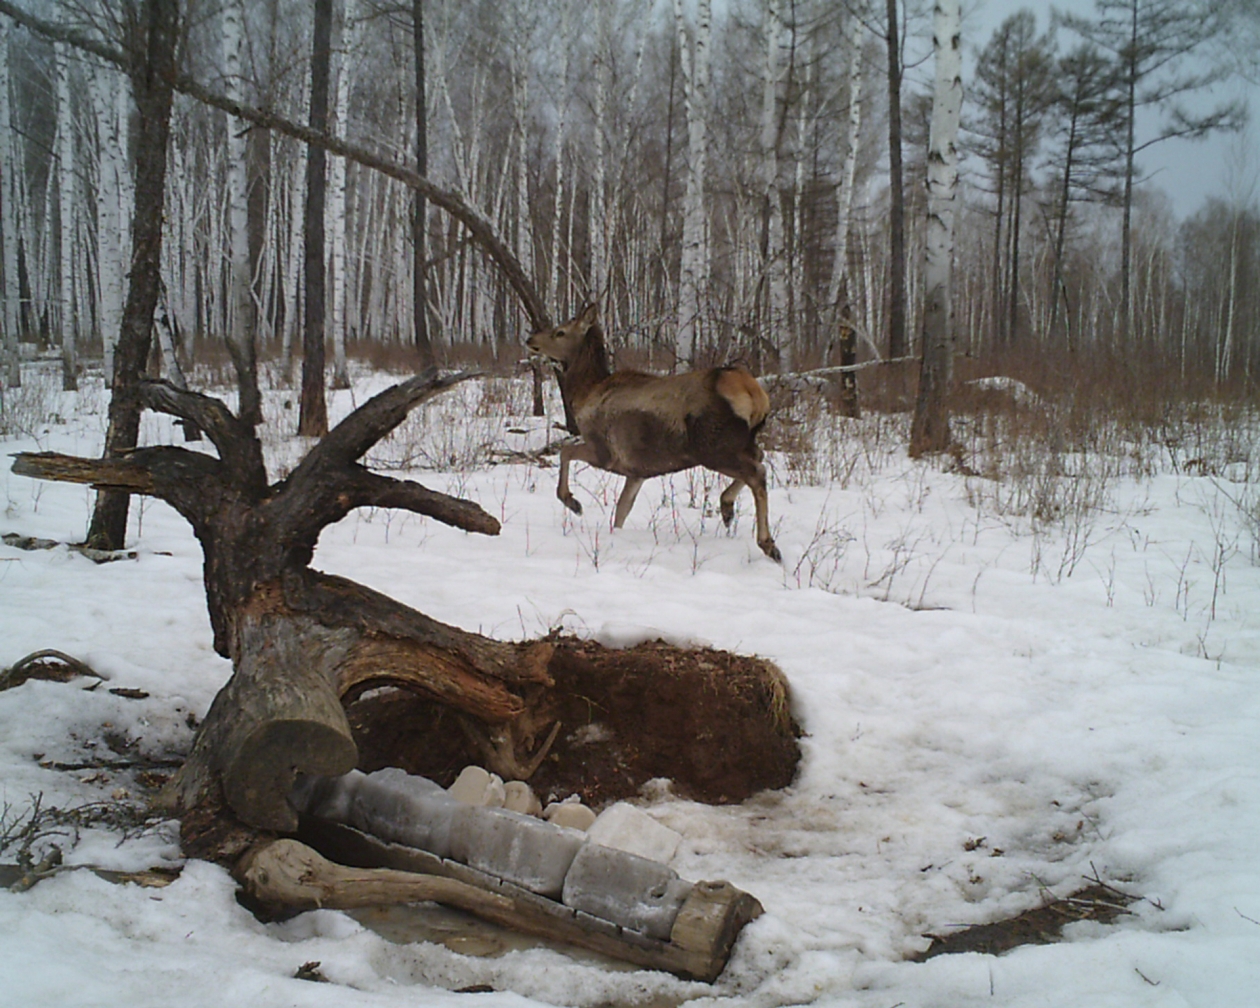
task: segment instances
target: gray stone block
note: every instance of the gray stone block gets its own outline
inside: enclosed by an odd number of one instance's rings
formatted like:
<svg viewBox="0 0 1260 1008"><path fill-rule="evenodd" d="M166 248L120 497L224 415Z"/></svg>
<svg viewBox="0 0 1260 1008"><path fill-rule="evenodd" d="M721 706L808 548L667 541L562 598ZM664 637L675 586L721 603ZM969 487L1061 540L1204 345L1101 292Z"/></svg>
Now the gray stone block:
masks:
<svg viewBox="0 0 1260 1008"><path fill-rule="evenodd" d="M582 834L555 826L534 817L501 809L460 804L456 806L450 832L450 857L551 899L558 899L563 889L565 877L576 854L586 840Z"/></svg>
<svg viewBox="0 0 1260 1008"><path fill-rule="evenodd" d="M587 842L574 858L563 885L562 900L566 905L659 940L668 941L675 917L693 887L665 865L622 851Z"/></svg>

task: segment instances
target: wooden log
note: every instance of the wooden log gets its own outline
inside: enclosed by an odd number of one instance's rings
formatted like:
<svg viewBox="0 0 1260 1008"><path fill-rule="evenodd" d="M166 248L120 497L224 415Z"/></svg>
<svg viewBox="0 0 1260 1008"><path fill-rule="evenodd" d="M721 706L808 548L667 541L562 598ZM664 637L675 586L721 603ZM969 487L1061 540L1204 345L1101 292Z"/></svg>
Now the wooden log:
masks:
<svg viewBox="0 0 1260 1008"><path fill-rule="evenodd" d="M238 877L250 895L264 906L303 910L320 908L345 909L413 902L434 901L483 915L511 913L512 900L453 879L385 868L354 868L335 864L301 842L282 838L251 851L243 858L238 870Z"/></svg>
<svg viewBox="0 0 1260 1008"><path fill-rule="evenodd" d="M339 862L366 868L382 866L406 873L438 873L511 899L511 909L463 907L478 916L520 932L594 951L619 960L708 983L714 982L724 969L741 929L764 912L756 898L726 882L698 882L681 908L668 942L656 940L572 909L456 862L440 859L427 852L378 839L349 826L303 816L299 836L323 854Z"/></svg>
<svg viewBox="0 0 1260 1008"><path fill-rule="evenodd" d="M350 629L329 629L307 618L267 614L240 617L235 628L239 644L235 673L213 702L187 761L164 788L158 804L174 811L188 810L205 800L220 782L224 801L244 824L266 830L291 831L297 827L297 815L287 798L297 773L323 776L345 774L355 767L358 753L339 697L334 688L335 670L358 642L360 636Z"/></svg>

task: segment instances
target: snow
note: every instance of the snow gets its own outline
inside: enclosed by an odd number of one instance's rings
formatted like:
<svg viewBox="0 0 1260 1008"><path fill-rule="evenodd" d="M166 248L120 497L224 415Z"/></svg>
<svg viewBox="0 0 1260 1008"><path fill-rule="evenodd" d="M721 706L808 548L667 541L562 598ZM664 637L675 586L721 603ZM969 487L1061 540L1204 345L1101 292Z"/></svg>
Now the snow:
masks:
<svg viewBox="0 0 1260 1008"><path fill-rule="evenodd" d="M725 808L680 801L657 781L637 804L683 839L670 865L684 880L726 879L756 895L768 912L745 930L726 972L713 987L526 943L480 958L431 941L393 942L344 912L320 911L264 925L236 903L234 881L216 865L181 861L174 823L126 833L97 820L54 837L69 863L124 870L184 865L168 888L108 883L87 870L64 871L21 894L0 890L0 1004L17 1006L110 1005L595 1005L847 1006L1245 1006L1260 988L1260 689L1260 589L1253 484L1260 452L1249 423L1204 427L1182 452L1142 443L1108 458L1071 458L1076 488L1101 505L1045 522L1012 511L1015 487L904 458L904 418L873 418L817 433L811 457L773 456L771 515L782 567L756 549L748 496L729 535L716 515L717 478L697 471L647 483L624 531L610 532L618 479L586 468L574 472L584 516L571 516L554 497L555 471L520 459L490 466L493 447L523 451L544 443L546 423L474 405L479 391L469 385L428 406L373 457L377 465L439 459L448 470L405 472L430 487L471 497L504 522L500 537L477 537L407 513L357 512L323 533L314 565L368 584L439 619L501 638L533 637L558 627L620 647L658 637L765 656L785 670L803 729L801 774L792 787ZM0 694L0 797L10 826L33 800L62 809L141 796L132 770L62 767L142 756L177 761L230 668L213 652L202 587L200 550L187 525L164 503L132 503L134 560L98 565L64 547L30 553L0 544L0 668L37 649L56 648L88 662L107 682L28 683ZM907 962L931 934L1007 918L1097 876L1142 898L1117 925L1070 924L1063 942L992 956L971 953ZM100 381L77 394L41 389L36 374L6 415L25 409L4 450L99 454L104 426ZM82 487L34 481L3 472L3 531L76 542L85 530L93 495ZM274 474L295 462L301 445L270 432L264 442ZM380 376L360 376L352 393L333 393L337 416L383 385ZM182 443L165 417L145 417L145 442ZM308 961L319 961L326 985L291 978ZM268 394L269 418L292 425L281 394ZM109 693L111 687L145 690L145 700ZM496 993L453 993L483 983Z"/></svg>

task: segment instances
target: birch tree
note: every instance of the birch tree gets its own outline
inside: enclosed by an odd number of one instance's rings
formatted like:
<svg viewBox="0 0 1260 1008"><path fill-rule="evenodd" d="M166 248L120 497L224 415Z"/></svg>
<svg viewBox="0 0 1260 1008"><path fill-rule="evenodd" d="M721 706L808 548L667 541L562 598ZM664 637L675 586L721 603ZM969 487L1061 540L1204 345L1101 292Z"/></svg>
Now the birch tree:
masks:
<svg viewBox="0 0 1260 1008"><path fill-rule="evenodd" d="M763 19L765 39L765 57L762 85L762 101L759 133L762 177L762 286L765 292L764 326L766 335L779 349L781 370L792 371L792 346L787 331L788 296L786 270L786 246L782 209L778 184L778 148L780 132L779 97L786 71L786 62L783 57L787 34L778 0L765 0Z"/></svg>
<svg viewBox="0 0 1260 1008"><path fill-rule="evenodd" d="M902 61L897 0L886 0L885 42L887 59L889 194L889 275L888 355L893 358L904 356L907 351L906 312L906 242L901 113L902 87Z"/></svg>
<svg viewBox="0 0 1260 1008"><path fill-rule="evenodd" d="M74 259L74 217L77 197L75 181L74 138L67 47L64 43L56 43L54 56L56 73L56 113L57 129L56 140L58 211L58 286L56 319L62 354L62 385L64 390L77 390L79 363L78 357Z"/></svg>
<svg viewBox="0 0 1260 1008"><path fill-rule="evenodd" d="M17 189L15 177L18 161L16 157L10 96L9 52L11 24L7 18L0 17L0 284L0 299L3 303L0 309L0 323L3 327L4 382L14 388L21 386L17 236Z"/></svg>
<svg viewBox="0 0 1260 1008"><path fill-rule="evenodd" d="M688 128L688 163L683 209L682 241L675 344L675 356L678 363L689 365L694 362L699 343L701 296L707 285L708 254L705 197L705 179L708 151L709 80L710 76L711 0L698 0L694 34L688 33L681 0L674 0Z"/></svg>
<svg viewBox="0 0 1260 1008"><path fill-rule="evenodd" d="M434 355L428 329L427 269L427 202L423 193L416 191L413 196L411 241L413 268L412 281L413 336L421 368L434 364ZM424 0L412 0L412 19L416 171L423 176L428 176L428 119L425 52Z"/></svg>
<svg viewBox="0 0 1260 1008"><path fill-rule="evenodd" d="M228 346L236 372L240 402L239 415L243 422L254 425L262 421L261 400L258 392L254 310L248 227L247 123L229 116L226 159L227 165L229 268ZM227 0L222 13L225 86L229 99L244 102L244 77L241 53L245 29L245 0Z"/></svg>
<svg viewBox="0 0 1260 1008"><path fill-rule="evenodd" d="M963 96L961 72L961 17L959 0L935 0L933 46L935 57L935 75L928 161L928 229L925 256L926 303L924 312L921 373L911 432L910 456L947 450L951 440L947 399L952 381L953 334L952 329L952 266L955 208L958 175L956 142Z"/></svg>
<svg viewBox="0 0 1260 1008"><path fill-rule="evenodd" d="M321 437L329 431L324 383L325 359L325 215L326 157L322 147L310 146L307 150L307 160L303 239L304 263L303 360L298 434L303 436ZM323 132L327 129L332 9L332 0L315 0L314 7L309 124L312 130Z"/></svg>
<svg viewBox="0 0 1260 1008"><path fill-rule="evenodd" d="M832 312L831 324L839 331L840 366L856 365L856 334L851 318L849 273L849 241L856 190L856 175L862 120L863 50L864 26L861 18L856 12L849 15L847 87L847 122L842 167L836 193L837 208L833 247L833 264L826 302ZM842 372L840 376L840 406L846 416L858 416L857 384L855 372Z"/></svg>
<svg viewBox="0 0 1260 1008"><path fill-rule="evenodd" d="M98 314L107 381L112 377L115 351L120 332L126 281L125 273L130 251L127 231L130 218L125 194L129 172L124 144L130 99L125 77L99 68L91 78L90 89L97 122L98 144L98 167L96 191L97 269Z"/></svg>
<svg viewBox="0 0 1260 1008"><path fill-rule="evenodd" d="M327 202L326 231L331 239L328 297L333 347L333 371L331 384L334 389L346 389L350 387L346 356L347 304L349 285L346 273L347 186L348 175L346 158L334 157L329 167L329 198ZM345 0L340 21L340 39L332 44L338 55L333 107L333 132L343 136L349 135L348 124L350 96L350 67L357 49L358 13L356 0Z"/></svg>

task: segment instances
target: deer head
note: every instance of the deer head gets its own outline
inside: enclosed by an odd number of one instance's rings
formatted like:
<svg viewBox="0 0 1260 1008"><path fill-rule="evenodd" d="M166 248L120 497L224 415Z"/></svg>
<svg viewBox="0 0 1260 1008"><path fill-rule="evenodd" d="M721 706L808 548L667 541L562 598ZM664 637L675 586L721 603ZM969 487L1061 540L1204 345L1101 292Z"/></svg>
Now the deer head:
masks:
<svg viewBox="0 0 1260 1008"><path fill-rule="evenodd" d="M547 357L565 366L572 363L585 341L589 331L598 324L598 304L593 302L587 306L574 318L554 328L535 333L528 338L526 344L530 351Z"/></svg>

